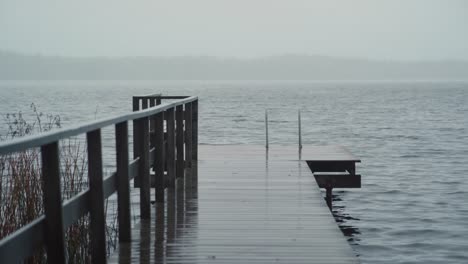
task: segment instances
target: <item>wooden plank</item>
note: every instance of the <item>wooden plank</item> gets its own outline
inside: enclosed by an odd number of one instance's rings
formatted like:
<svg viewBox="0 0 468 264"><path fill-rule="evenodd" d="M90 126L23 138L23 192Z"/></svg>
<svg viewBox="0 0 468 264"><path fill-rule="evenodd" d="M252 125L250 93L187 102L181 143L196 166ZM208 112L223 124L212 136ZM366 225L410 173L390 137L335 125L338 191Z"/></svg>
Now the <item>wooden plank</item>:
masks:
<svg viewBox="0 0 468 264"><path fill-rule="evenodd" d="M60 167L58 142L55 142L41 147L42 173L43 186L44 210L46 219L45 226L45 234L47 234L45 241L48 261L51 263L65 263L66 259L65 254L65 241L63 224L62 203L60 177Z"/></svg>
<svg viewBox="0 0 468 264"><path fill-rule="evenodd" d="M198 197L179 197L180 192L176 191L175 220L169 208L171 201L168 197L167 214L157 213L164 225L159 225L153 222L135 226L132 232L141 240L132 242L132 252L124 251L120 257L117 253L110 258L110 262L117 263L123 259L141 259L142 253L146 262L182 263L304 263L360 263L336 223L326 204L309 168L305 161L283 160L266 161L264 153L259 152L262 156L256 159L247 154L244 158L240 155L235 159L202 159L198 162L200 179ZM230 151L231 146L219 146L209 150L220 154ZM203 150L201 145L200 157L206 157ZM160 243L156 243L159 234Z"/></svg>
<svg viewBox="0 0 468 264"><path fill-rule="evenodd" d="M103 179L103 196L105 200L117 191L117 173L115 172L108 176Z"/></svg>
<svg viewBox="0 0 468 264"><path fill-rule="evenodd" d="M90 214L91 253L92 261L94 263L106 263L106 224L104 208L102 157L101 134L100 129L87 133L88 166L89 192L90 204L89 202Z"/></svg>
<svg viewBox="0 0 468 264"><path fill-rule="evenodd" d="M299 154L297 146L287 145L270 145L268 152L268 160L300 160L323 161L349 161L360 162L360 159L349 152L345 147L339 146L326 146L304 145L303 146L301 158L299 158ZM199 145L199 160L218 160L241 159L265 160L267 152L264 145ZM222 151L223 148L228 148L230 151Z"/></svg>
<svg viewBox="0 0 468 264"><path fill-rule="evenodd" d="M139 160L139 158L136 159L132 160L129 164L129 180L131 180L138 176Z"/></svg>
<svg viewBox="0 0 468 264"><path fill-rule="evenodd" d="M131 233L130 228L131 224L130 203L129 174L129 161L128 138L128 125L126 121L122 123L116 124L115 128L116 148L117 186L118 194L117 192L118 210L119 238L119 242L129 242L131 239Z"/></svg>
<svg viewBox="0 0 468 264"><path fill-rule="evenodd" d="M84 190L79 193L70 199L64 202L63 207L63 219L64 229L66 229L70 226L76 221L87 213L89 212L89 206L90 202L89 195L89 190Z"/></svg>
<svg viewBox="0 0 468 264"><path fill-rule="evenodd" d="M355 168L355 161L325 161L307 160L307 163L312 172L343 172L347 171L354 174Z"/></svg>
<svg viewBox="0 0 468 264"><path fill-rule="evenodd" d="M361 175L339 174L320 174L314 173L314 178L315 176L316 181L320 188L325 188L329 187L334 188L361 188Z"/></svg>

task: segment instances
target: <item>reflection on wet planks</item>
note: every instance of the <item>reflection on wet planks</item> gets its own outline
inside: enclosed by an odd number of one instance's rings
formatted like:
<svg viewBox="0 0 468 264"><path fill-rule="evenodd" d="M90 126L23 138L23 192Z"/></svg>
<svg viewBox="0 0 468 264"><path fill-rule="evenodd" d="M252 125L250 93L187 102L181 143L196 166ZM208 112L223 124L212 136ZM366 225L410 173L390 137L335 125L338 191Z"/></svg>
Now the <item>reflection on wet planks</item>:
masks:
<svg viewBox="0 0 468 264"><path fill-rule="evenodd" d="M191 197L196 194L196 190L189 191L182 189L166 189L166 203L157 203L153 205L152 216L151 220L143 219L132 228L132 243L120 243L117 252L108 259L108 263L164 263L167 258L176 257L177 252L173 244L176 239L183 241L188 240L182 237L183 233L183 228L187 225L193 225L196 221L196 210L197 200Z"/></svg>

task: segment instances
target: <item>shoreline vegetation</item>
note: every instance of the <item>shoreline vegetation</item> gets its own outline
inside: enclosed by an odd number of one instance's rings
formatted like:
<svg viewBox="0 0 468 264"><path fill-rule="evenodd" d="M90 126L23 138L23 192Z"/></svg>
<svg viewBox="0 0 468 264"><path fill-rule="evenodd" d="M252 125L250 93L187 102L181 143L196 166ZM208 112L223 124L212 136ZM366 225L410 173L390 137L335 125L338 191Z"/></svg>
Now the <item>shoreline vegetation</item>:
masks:
<svg viewBox="0 0 468 264"><path fill-rule="evenodd" d="M36 148L0 156L0 240L34 220L43 213L42 180L40 150ZM79 138L70 138L60 141L62 200L66 200L74 196L88 187L87 176L87 151L86 146ZM31 113L27 113L28 117L33 116L33 120L27 119L22 112L7 114L3 117L8 130L5 134L0 136L1 141L8 140L36 133L44 132L61 127L60 115L48 115L38 111L35 105L31 104ZM89 224L89 217L85 216L67 229L65 236L67 257L69 263L90 263L91 249L88 243L90 239ZM117 236L116 217L112 211L116 208L110 208L110 216L106 214L107 224L106 232L108 239L108 253L115 249ZM47 263L44 249L24 262L28 263ZM107 209L109 204L107 199L105 205Z"/></svg>
<svg viewBox="0 0 468 264"><path fill-rule="evenodd" d="M73 57L29 55L0 50L0 80L315 80L319 81L324 80L368 80L372 81L403 80L407 81L432 80L460 81L468 79L468 61L457 60L425 61L406 61L374 60L354 58L302 55L287 55L252 58L228 58L204 56L156 57Z"/></svg>

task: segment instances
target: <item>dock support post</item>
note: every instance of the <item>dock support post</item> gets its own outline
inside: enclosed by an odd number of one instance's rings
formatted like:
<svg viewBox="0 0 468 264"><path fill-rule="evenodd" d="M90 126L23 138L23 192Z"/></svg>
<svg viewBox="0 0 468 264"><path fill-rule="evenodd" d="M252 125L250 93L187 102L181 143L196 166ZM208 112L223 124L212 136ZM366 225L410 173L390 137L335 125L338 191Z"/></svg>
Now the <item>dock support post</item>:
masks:
<svg viewBox="0 0 468 264"><path fill-rule="evenodd" d="M265 110L265 125L266 141L266 147L268 150L269 146L269 141L268 126L268 113L266 108Z"/></svg>

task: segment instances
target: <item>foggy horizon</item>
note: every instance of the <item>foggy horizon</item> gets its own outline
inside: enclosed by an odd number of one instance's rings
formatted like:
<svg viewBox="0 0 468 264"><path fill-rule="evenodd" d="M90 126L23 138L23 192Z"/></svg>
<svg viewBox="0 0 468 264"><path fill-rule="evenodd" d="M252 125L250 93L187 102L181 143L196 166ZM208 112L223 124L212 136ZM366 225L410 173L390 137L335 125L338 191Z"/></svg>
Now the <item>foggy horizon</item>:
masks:
<svg viewBox="0 0 468 264"><path fill-rule="evenodd" d="M9 54L17 56L32 57L54 58L67 59L105 59L114 60L137 59L200 59L228 60L249 61L262 59L283 58L291 57L298 58L315 58L334 59L360 61L372 62L409 64L414 63L426 63L449 62L453 62L468 63L468 58L442 58L438 59L434 58L420 59L385 58L377 58L353 56L343 56L327 54L285 53L281 53L268 55L248 56L237 56L233 55L229 56L215 55L198 55L194 54L182 55L128 55L88 55L84 54L74 55L64 55L51 53L29 52L24 52L13 50L0 49L0 54Z"/></svg>
<svg viewBox="0 0 468 264"><path fill-rule="evenodd" d="M254 0L248 1L219 1L211 0L166 2L143 0L131 2L121 1L81 1L76 3L48 0L36 2L20 0L0 2L0 50L9 51L25 54L40 54L44 56L79 57L208 57L245 59L289 55L321 56L384 61L438 61L457 60L468 61L468 35L464 26L468 24L468 1L417 0L409 1L307 1L303 0L281 1Z"/></svg>

